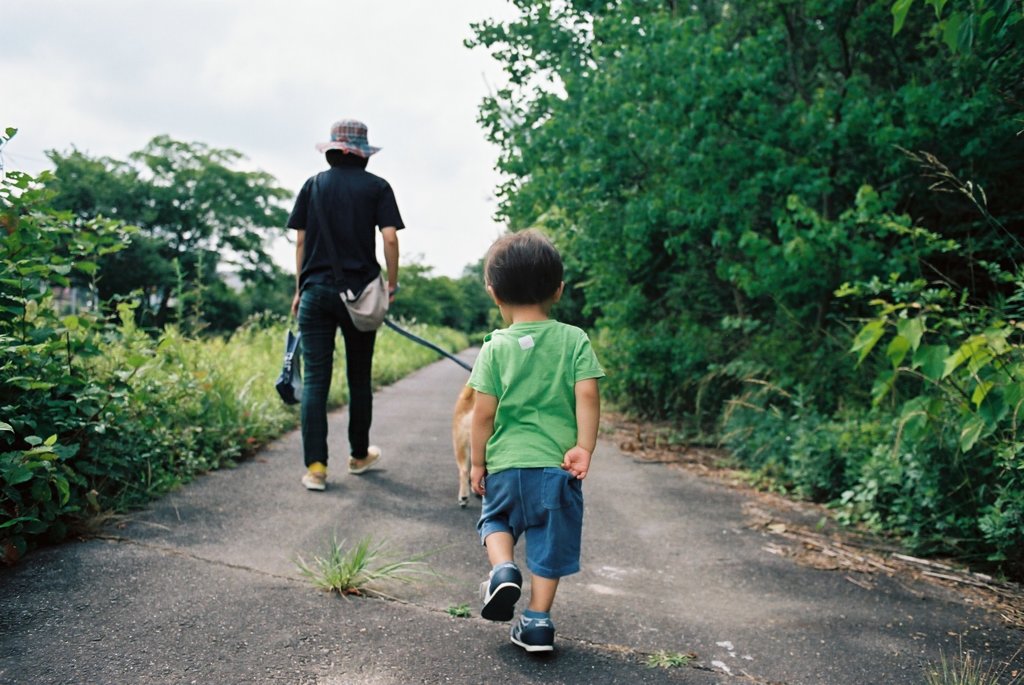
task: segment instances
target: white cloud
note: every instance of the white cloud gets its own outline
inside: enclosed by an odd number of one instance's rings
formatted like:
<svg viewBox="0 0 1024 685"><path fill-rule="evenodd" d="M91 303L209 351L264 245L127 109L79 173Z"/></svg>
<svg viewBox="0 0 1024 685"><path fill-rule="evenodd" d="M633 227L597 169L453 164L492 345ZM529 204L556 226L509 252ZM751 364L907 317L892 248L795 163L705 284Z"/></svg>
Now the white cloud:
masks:
<svg viewBox="0 0 1024 685"><path fill-rule="evenodd" d="M76 147L93 155L123 158L159 134L238 150L249 158L249 164L273 174L284 187L297 191L304 179L324 166L313 144L326 140L331 121L353 116L368 122L370 140L384 150L371 161L370 170L392 181L408 229L401 234L404 255L418 254L440 274L458 276L465 265L478 260L502 227L492 222L495 154L475 121L478 104L486 92L484 72L492 83L500 79L495 65L483 52L467 50L461 42L470 35L469 22L513 12L505 0L374 0L293 0L287 3L268 0L35 0L5 5L0 55L0 126L17 126L21 131L5 150L8 166L35 172L45 167L44 150ZM288 246L274 250L281 264L292 267Z"/></svg>

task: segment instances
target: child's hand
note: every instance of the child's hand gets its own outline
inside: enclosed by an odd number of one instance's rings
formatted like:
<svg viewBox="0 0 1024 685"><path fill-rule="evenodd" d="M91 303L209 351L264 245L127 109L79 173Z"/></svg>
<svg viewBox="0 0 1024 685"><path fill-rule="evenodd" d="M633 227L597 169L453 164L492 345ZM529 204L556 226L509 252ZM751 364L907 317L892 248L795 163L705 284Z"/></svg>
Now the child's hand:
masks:
<svg viewBox="0 0 1024 685"><path fill-rule="evenodd" d="M485 496L485 484L486 466L471 466L471 487L474 493L481 496Z"/></svg>
<svg viewBox="0 0 1024 685"><path fill-rule="evenodd" d="M584 479L588 472L592 456L591 452L579 446L575 446L565 453L562 465L563 470L567 470L578 479Z"/></svg>

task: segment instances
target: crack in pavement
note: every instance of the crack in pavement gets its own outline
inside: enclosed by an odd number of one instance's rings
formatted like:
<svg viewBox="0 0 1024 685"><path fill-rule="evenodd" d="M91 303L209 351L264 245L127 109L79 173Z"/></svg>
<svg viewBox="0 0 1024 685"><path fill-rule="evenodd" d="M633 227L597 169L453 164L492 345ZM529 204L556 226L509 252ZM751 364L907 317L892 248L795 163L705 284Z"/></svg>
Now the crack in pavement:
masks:
<svg viewBox="0 0 1024 685"><path fill-rule="evenodd" d="M90 536L91 539L136 546L143 549L233 570L246 572L295 584L308 584L303 579L270 572L250 566L213 559L185 551L178 548L139 541L125 536L99 534ZM603 643L559 633L559 639L606 653L634 659L641 664L650 657L658 653L615 643ZM368 588L366 594L360 595L360 599L382 601L409 606L438 615L452 616L447 610L441 609L381 593ZM768 685L767 681L759 680L746 673L737 674L724 672L713 668L695 663L690 663L683 667L738 679L759 685ZM468 617L481 622L493 623L478 617Z"/></svg>

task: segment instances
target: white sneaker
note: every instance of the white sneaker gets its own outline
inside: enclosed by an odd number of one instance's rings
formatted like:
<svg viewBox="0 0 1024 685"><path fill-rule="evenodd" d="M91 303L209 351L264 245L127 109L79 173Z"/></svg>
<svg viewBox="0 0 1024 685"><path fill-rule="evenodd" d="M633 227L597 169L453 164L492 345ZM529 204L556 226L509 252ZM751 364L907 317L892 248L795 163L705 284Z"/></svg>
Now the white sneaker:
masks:
<svg viewBox="0 0 1024 685"><path fill-rule="evenodd" d="M348 472L354 475L361 475L371 468L380 458L382 453L379 447L375 446L369 446L366 457L361 459L357 459L353 457L349 457Z"/></svg>
<svg viewBox="0 0 1024 685"><path fill-rule="evenodd" d="M305 486L307 490L318 491L324 491L326 488L326 482L327 472L322 463L318 462L310 467L307 472L302 478L301 482Z"/></svg>

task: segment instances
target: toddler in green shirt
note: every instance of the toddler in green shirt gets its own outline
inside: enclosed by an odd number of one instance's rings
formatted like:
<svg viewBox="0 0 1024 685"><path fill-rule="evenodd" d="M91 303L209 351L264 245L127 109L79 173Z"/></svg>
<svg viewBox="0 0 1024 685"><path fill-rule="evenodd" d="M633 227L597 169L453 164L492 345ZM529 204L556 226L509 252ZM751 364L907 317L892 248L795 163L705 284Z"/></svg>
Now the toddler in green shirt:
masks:
<svg viewBox="0 0 1024 685"><path fill-rule="evenodd" d="M586 477L596 444L600 409L598 379L605 376L583 330L548 318L564 287L562 259L554 247L540 232L530 230L501 237L489 250L484 267L486 287L509 328L495 331L486 338L467 385L476 390L471 432L471 486L484 500L477 528L493 569L481 587L484 619L510 621L521 592L522 576L514 561L514 547L521 535L526 538L526 563L532 574L530 603L511 631L511 641L529 652L553 651L555 629L550 613L560 578L578 571L583 514L582 480Z"/></svg>

